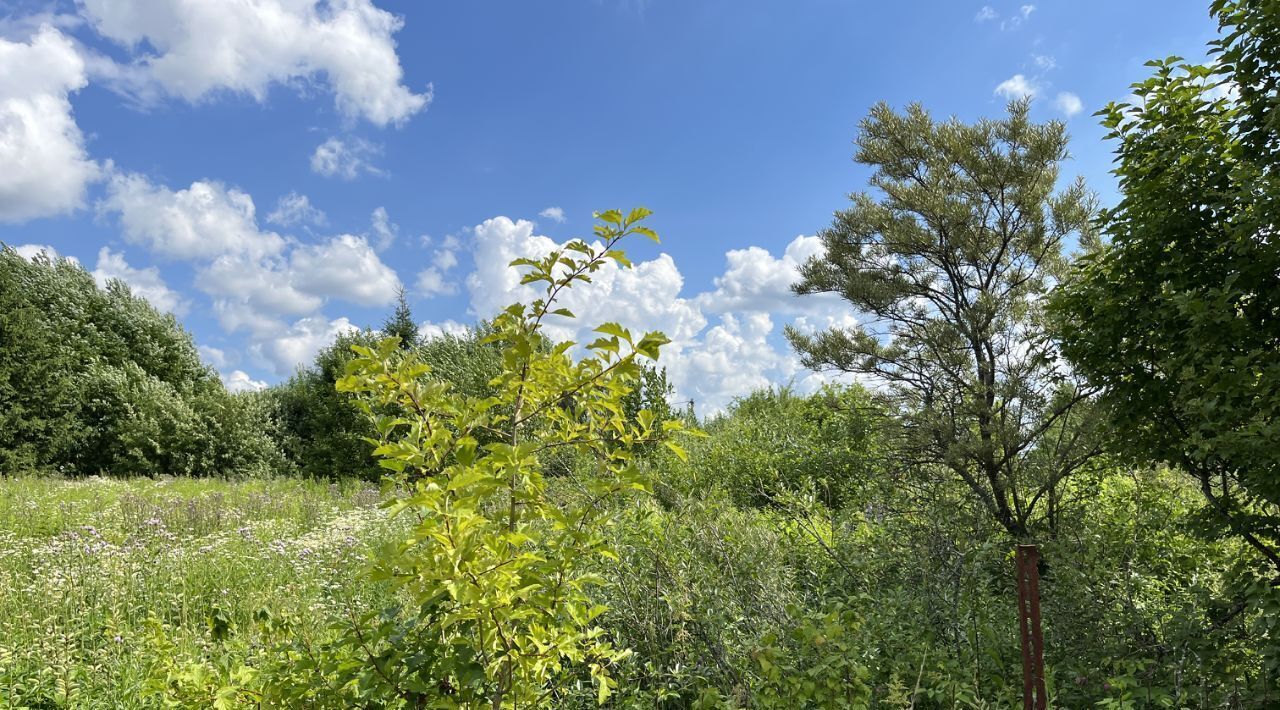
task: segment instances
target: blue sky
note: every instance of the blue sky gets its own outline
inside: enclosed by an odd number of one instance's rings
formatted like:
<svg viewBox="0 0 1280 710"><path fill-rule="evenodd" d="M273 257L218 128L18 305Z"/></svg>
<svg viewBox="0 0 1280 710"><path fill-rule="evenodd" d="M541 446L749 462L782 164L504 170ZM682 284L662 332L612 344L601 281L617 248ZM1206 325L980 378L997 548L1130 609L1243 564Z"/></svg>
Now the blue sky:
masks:
<svg viewBox="0 0 1280 710"><path fill-rule="evenodd" d="M852 323L855 315L831 298L796 299L786 291L796 265L819 248L813 236L869 174L850 160L857 123L875 102L921 102L938 116L999 116L1009 97L1033 92L1036 118L1065 120L1073 140L1066 176L1083 175L1107 203L1114 200L1109 149L1092 113L1146 75L1143 61L1172 54L1199 57L1214 32L1205 1L857 2L850 0L454 0L247 0L232 7L218 0L8 0L0 32L0 240L30 253L42 246L78 260L101 279L122 278L159 307L175 312L231 387L245 389L280 381L344 328L380 324L402 283L418 318L432 331L457 329L524 295L504 264L511 258L590 231L592 210L647 205L662 245L632 244L635 272L611 272L574 302L585 327L607 319L666 331L675 341L666 360L682 398L693 398L705 413L758 386L789 382L808 390L823 379L801 369L780 334L786 322L810 329Z"/></svg>

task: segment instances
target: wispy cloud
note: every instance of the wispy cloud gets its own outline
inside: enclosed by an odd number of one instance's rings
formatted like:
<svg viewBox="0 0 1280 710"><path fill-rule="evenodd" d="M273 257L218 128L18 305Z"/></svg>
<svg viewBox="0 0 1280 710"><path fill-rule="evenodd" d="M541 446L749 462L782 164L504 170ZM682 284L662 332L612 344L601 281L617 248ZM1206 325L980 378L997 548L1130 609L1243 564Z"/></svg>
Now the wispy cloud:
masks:
<svg viewBox="0 0 1280 710"><path fill-rule="evenodd" d="M1049 71L1055 69L1057 65L1056 59L1052 56L1035 54L1033 57L1033 61L1038 68L1044 71Z"/></svg>
<svg viewBox="0 0 1280 710"><path fill-rule="evenodd" d="M994 93L1007 99L1014 100L1025 98L1034 98L1039 93L1039 88L1034 81L1019 73L1002 82L995 88Z"/></svg>
<svg viewBox="0 0 1280 710"><path fill-rule="evenodd" d="M558 223L562 223L566 221L566 219L563 208L558 207L549 207L539 212L538 216Z"/></svg>
<svg viewBox="0 0 1280 710"><path fill-rule="evenodd" d="M328 177L338 177L345 180L352 180L362 174L384 176L388 173L372 164L372 159L381 153L382 147L360 138L341 139L332 136L314 150L310 160L311 169L316 173Z"/></svg>
<svg viewBox="0 0 1280 710"><path fill-rule="evenodd" d="M1056 97L1053 104L1055 108L1069 118L1079 113L1083 110L1083 103L1079 96L1070 92L1060 92Z"/></svg>

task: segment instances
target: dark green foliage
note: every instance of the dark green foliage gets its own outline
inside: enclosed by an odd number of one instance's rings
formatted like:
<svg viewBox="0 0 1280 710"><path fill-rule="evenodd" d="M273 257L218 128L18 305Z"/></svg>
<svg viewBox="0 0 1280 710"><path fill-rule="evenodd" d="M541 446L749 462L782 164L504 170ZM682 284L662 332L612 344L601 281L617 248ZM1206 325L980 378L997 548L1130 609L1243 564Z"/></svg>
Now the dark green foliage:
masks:
<svg viewBox="0 0 1280 710"><path fill-rule="evenodd" d="M811 335L788 328L788 336L807 366L854 373L884 384L901 416L895 444L903 469L917 471L946 470L967 485L986 511L1014 537L1027 538L1064 480L1097 453L1096 443L1076 406L1088 399L1057 360L1055 346L1042 327L1041 298L1067 267L1063 247L1073 238L1089 241L1095 199L1080 180L1056 192L1060 163L1067 158L1065 129L1061 123L1034 124L1028 118L1029 102L1010 103L1008 118L969 125L953 120L938 124L917 104L900 114L880 103L862 123L855 160L872 168L871 192L856 193L821 236L826 252L803 265L797 293L837 293L859 312L860 325Z"/></svg>
<svg viewBox="0 0 1280 710"><path fill-rule="evenodd" d="M623 411L629 420L634 420L640 411L648 411L654 414L659 421L675 418L675 414L670 401L675 389L668 379L666 368L644 363L641 366L641 375L636 387L623 400Z"/></svg>
<svg viewBox="0 0 1280 710"><path fill-rule="evenodd" d="M264 472L279 464L279 455L265 434L263 412L247 397L228 395L214 372L201 364L190 337L171 315L158 313L146 300L133 296L125 284L116 280L100 290L89 273L73 262L41 256L30 262L9 248L0 249L0 472L54 470L77 475L238 475Z"/></svg>
<svg viewBox="0 0 1280 710"><path fill-rule="evenodd" d="M393 313L382 326L381 332L384 337L399 337L402 349L412 349L420 343L420 334L407 301L405 289L401 285L397 290L397 304Z"/></svg>
<svg viewBox="0 0 1280 710"><path fill-rule="evenodd" d="M863 387L827 387L812 396L800 396L785 388L760 391L736 401L725 414L710 421L704 427L709 436L690 445L690 484L697 486L711 484L725 488L740 506L773 506L779 493L812 488L828 506L837 507L860 499L859 493L872 484L880 465L884 411Z"/></svg>
<svg viewBox="0 0 1280 710"><path fill-rule="evenodd" d="M371 459L366 438L374 434L371 424L349 396L336 391L336 382L345 375L346 366L355 356L351 349L353 345L373 346L381 336L370 331L356 331L342 334L331 344L318 353L312 365L301 370L286 382L264 394L273 413L274 433L292 466L307 477L320 478L354 477L378 481L385 472ZM481 343L487 326L483 325L463 335L445 334L426 340L416 347L419 357L433 368L433 377L450 382L459 391L472 396L488 396L493 390L489 383L500 370L501 356L497 348Z"/></svg>
<svg viewBox="0 0 1280 710"><path fill-rule="evenodd" d="M820 698L839 698L839 692L805 696L835 680L844 692L866 692L851 707L1012 707L1021 696L1021 672L1012 556L1005 531L975 502L963 482L943 481L928 489L878 487L863 506L832 510L811 497L792 497L769 509L740 509L709 481L661 506L633 506L616 532L620 562L601 570L609 579L605 625L635 652L619 681L626 707L741 707L749 706L822 707ZM1277 696L1266 666L1270 608L1280 597L1270 590L1240 609L1216 602L1233 578L1241 542L1203 539L1192 531L1198 493L1170 471L1112 469L1101 475L1079 475L1065 483L1061 527L1074 531L1040 546L1050 562L1041 584L1048 668L1055 707L1270 707Z"/></svg>
<svg viewBox="0 0 1280 710"><path fill-rule="evenodd" d="M1117 145L1117 174L1124 199L1102 219L1110 243L1083 258L1055 301L1064 350L1076 369L1101 389L1112 428L1131 459L1165 462L1190 473L1226 528L1243 536L1280 571L1280 356L1280 244L1275 237L1280 218L1280 126L1276 111L1280 64L1280 13L1274 0L1220 0L1212 5L1225 36L1212 44L1217 63L1191 66L1174 57L1149 63L1154 75L1133 87L1142 104L1112 103L1102 114Z"/></svg>
<svg viewBox="0 0 1280 710"><path fill-rule="evenodd" d="M345 373L345 367L354 357L350 346L375 344L379 336L369 331L355 331L341 334L333 342L318 353L312 365L298 372L286 382L264 393L273 412L274 433L291 465L304 476L315 478L333 478L354 477L376 480L382 475L369 456L365 438L373 435L372 427L348 396L338 393L334 385Z"/></svg>

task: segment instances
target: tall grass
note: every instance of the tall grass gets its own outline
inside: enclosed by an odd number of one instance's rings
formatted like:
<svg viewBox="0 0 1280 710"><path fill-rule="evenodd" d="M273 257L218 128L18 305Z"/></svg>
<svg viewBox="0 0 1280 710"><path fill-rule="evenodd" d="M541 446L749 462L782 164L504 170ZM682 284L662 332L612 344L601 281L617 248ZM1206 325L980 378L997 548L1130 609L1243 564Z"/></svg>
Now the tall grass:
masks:
<svg viewBox="0 0 1280 710"><path fill-rule="evenodd" d="M326 621L378 592L360 580L361 561L369 545L376 544L388 531L384 513L376 508L377 490L358 484L335 485L295 480L225 481L185 479L77 480L0 479L0 707L134 708L155 706L156 700L144 693L154 676L158 637L166 654L217 656L207 651L233 633L240 634L232 652L249 653L261 645L254 635L262 618L295 618L300 633L324 637Z"/></svg>

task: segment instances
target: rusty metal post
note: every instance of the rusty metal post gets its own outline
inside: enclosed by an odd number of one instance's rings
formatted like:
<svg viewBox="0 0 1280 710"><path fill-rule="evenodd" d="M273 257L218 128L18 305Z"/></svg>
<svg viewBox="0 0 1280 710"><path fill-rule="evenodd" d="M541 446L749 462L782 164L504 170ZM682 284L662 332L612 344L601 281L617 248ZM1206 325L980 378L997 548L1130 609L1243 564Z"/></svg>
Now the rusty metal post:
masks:
<svg viewBox="0 0 1280 710"><path fill-rule="evenodd" d="M1018 545L1016 551L1016 565L1019 600L1019 617L1024 678L1024 710L1046 710L1047 705L1039 595L1038 548L1034 545Z"/></svg>

